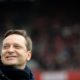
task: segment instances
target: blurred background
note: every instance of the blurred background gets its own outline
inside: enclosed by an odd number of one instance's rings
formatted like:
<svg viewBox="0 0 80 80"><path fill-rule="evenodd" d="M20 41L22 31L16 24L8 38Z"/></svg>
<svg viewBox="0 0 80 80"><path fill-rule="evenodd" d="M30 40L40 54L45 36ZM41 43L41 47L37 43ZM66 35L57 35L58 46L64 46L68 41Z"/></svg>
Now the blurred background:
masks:
<svg viewBox="0 0 80 80"><path fill-rule="evenodd" d="M78 3L73 3L68 1L62 2L56 1L52 2L51 0L47 1L43 0L0 0L0 40L1 40L6 30L11 29L23 29L27 30L32 39L33 43L33 47L32 58L28 65L32 70L36 80L80 80L80 71L79 73L80 67L80 11Z"/></svg>

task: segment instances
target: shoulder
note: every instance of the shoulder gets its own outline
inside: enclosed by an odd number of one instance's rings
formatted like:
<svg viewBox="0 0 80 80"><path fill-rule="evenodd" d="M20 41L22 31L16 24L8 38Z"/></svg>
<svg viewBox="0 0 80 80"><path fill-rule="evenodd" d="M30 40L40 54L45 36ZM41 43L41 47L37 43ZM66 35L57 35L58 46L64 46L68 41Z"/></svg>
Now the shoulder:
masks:
<svg viewBox="0 0 80 80"><path fill-rule="evenodd" d="M8 79L4 73L3 72L2 68L3 68L1 64L0 67L0 80L11 80L9 79Z"/></svg>
<svg viewBox="0 0 80 80"><path fill-rule="evenodd" d="M8 80L8 78L4 75L2 71L0 69L0 80Z"/></svg>
<svg viewBox="0 0 80 80"><path fill-rule="evenodd" d="M28 74L29 78L29 80L34 80L34 77L32 72L30 68L26 66L25 68L25 72Z"/></svg>

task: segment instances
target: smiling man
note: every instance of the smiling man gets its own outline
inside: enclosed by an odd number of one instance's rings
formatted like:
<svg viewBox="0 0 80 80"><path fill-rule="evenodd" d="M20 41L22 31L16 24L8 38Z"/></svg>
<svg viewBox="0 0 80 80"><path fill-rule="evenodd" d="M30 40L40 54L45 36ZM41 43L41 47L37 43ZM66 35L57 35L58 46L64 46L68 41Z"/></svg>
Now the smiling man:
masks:
<svg viewBox="0 0 80 80"><path fill-rule="evenodd" d="M5 80L3 79L8 80L34 80L33 77L31 70L26 66L27 62L31 59L32 51L32 42L30 38L26 32L25 30L8 30L4 36L4 38L2 42L1 57L1 61L2 63L0 67L0 80Z"/></svg>

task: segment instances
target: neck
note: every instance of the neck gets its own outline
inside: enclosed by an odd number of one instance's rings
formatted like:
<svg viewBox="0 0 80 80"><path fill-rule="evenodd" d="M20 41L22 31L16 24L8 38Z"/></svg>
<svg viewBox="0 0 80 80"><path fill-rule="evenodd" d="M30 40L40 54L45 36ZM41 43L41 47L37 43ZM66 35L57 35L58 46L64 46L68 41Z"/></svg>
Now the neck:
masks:
<svg viewBox="0 0 80 80"><path fill-rule="evenodd" d="M24 70L25 66L26 65L22 66L18 65L20 66L13 66L18 69Z"/></svg>

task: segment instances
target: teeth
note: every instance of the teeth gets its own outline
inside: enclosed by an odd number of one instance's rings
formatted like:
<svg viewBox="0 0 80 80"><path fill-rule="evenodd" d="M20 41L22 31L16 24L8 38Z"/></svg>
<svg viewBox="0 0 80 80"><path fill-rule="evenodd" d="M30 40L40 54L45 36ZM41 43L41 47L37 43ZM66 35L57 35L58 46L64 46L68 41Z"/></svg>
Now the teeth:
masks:
<svg viewBox="0 0 80 80"><path fill-rule="evenodd" d="M13 57L17 57L15 56L7 56L7 58Z"/></svg>

